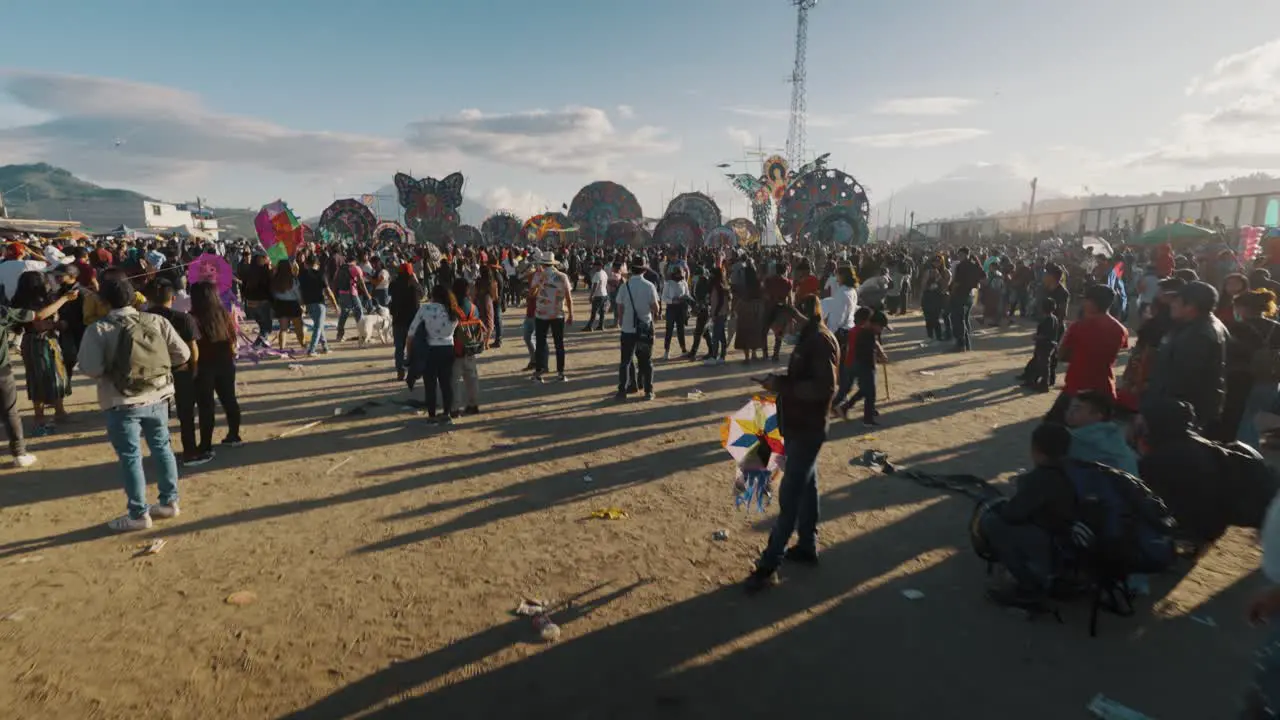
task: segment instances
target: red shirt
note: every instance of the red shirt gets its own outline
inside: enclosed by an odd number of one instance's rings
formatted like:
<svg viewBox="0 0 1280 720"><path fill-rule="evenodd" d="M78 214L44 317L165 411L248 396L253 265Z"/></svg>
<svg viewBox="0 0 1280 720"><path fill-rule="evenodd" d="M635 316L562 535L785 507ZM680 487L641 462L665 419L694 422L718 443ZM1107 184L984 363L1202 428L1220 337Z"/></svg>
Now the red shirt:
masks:
<svg viewBox="0 0 1280 720"><path fill-rule="evenodd" d="M863 329L859 326L855 326L848 331L846 346L846 351L844 356L843 365L850 368L853 365L855 357L855 345L859 332Z"/></svg>
<svg viewBox="0 0 1280 720"><path fill-rule="evenodd" d="M787 302L792 284L788 279L778 276L771 276L764 281L764 290L766 297L770 303L777 304L782 304Z"/></svg>
<svg viewBox="0 0 1280 720"><path fill-rule="evenodd" d="M1070 325L1062 341L1060 353L1071 353L1063 392L1072 395L1088 389L1104 392L1114 401L1117 397L1113 367L1119 351L1128 347L1128 332L1124 326L1107 313L1086 317Z"/></svg>
<svg viewBox="0 0 1280 720"><path fill-rule="evenodd" d="M797 300L801 298L818 294L819 286L819 279L815 276L809 275L797 282L795 295Z"/></svg>

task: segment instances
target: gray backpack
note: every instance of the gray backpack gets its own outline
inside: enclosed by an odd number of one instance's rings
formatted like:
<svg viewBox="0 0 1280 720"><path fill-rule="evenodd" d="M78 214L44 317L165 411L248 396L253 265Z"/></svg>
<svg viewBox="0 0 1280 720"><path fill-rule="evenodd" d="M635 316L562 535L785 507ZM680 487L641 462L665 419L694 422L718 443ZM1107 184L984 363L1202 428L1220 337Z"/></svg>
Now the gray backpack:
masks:
<svg viewBox="0 0 1280 720"><path fill-rule="evenodd" d="M172 383L171 362L168 345L161 324L169 322L162 317L146 313L139 314L109 321L120 329L114 352L107 362L107 374L117 391L126 397L134 397L165 388Z"/></svg>

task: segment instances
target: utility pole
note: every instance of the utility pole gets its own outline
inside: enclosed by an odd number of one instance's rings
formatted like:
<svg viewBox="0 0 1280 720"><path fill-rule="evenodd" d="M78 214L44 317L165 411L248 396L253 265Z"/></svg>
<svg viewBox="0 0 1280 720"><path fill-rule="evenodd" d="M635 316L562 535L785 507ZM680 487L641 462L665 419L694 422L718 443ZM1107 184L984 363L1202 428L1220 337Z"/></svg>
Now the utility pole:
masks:
<svg viewBox="0 0 1280 720"><path fill-rule="evenodd" d="M1035 230L1032 224L1036 199L1038 180L1037 176L1030 181L1031 193L1027 216L1027 228L1028 232L1034 234Z"/></svg>

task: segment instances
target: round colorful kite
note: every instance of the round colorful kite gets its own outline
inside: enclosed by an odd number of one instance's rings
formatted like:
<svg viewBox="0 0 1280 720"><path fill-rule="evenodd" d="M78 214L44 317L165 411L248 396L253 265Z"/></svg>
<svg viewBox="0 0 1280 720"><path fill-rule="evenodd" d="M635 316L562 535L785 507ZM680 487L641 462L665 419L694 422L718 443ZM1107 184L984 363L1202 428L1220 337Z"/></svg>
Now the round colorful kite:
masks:
<svg viewBox="0 0 1280 720"><path fill-rule="evenodd" d="M736 218L726 223L726 227L730 228L737 236L739 244L746 246L753 245L760 241L761 232L758 226L750 220L745 218Z"/></svg>
<svg viewBox="0 0 1280 720"><path fill-rule="evenodd" d="M702 230L697 220L693 217L683 213L676 212L665 215L655 229L653 235L654 242L661 245L671 245L693 247L701 240Z"/></svg>
<svg viewBox="0 0 1280 720"><path fill-rule="evenodd" d="M378 224L373 231L373 236L376 241L395 244L405 244L410 242L411 233L399 222L391 221L385 221Z"/></svg>
<svg viewBox="0 0 1280 720"><path fill-rule="evenodd" d="M262 246L273 265L281 260L292 258L303 241L303 229L296 216L283 200L278 200L263 207L255 217L255 228Z"/></svg>
<svg viewBox="0 0 1280 720"><path fill-rule="evenodd" d="M214 253L204 253L199 256L188 265L188 282L192 285L201 282L210 282L217 288L218 294L224 305L229 308L235 299L234 286L234 273L232 267L226 259Z"/></svg>
<svg viewBox="0 0 1280 720"><path fill-rule="evenodd" d="M484 244L484 237L480 229L470 225L461 225L453 232L453 239L455 244L476 247L480 246Z"/></svg>
<svg viewBox="0 0 1280 720"><path fill-rule="evenodd" d="M505 212L498 212L487 218L483 223L480 229L487 242L500 245L513 245L521 236L522 221L513 214Z"/></svg>
<svg viewBox="0 0 1280 720"><path fill-rule="evenodd" d="M526 220L521 229L521 236L528 242L543 241L549 233L554 233L574 227L567 216L559 212L550 212L536 215Z"/></svg>
<svg viewBox="0 0 1280 720"><path fill-rule="evenodd" d="M627 247L639 249L649 242L652 238L649 232L644 228L642 224L623 220L611 223L607 229L604 238L605 244L616 247Z"/></svg>
<svg viewBox="0 0 1280 720"><path fill-rule="evenodd" d="M679 213L692 217L697 223L702 233L706 233L722 223L722 214L714 200L707 195L699 192L690 192L679 195L670 202L664 215Z"/></svg>
<svg viewBox="0 0 1280 720"><path fill-rule="evenodd" d="M582 239L588 242L594 243L605 239L610 225L618 221L640 221L643 217L641 207L634 195L622 185L607 181L598 181L583 187L577 194L570 205L568 216L580 229Z"/></svg>
<svg viewBox="0 0 1280 720"><path fill-rule="evenodd" d="M369 206L353 198L343 198L335 201L323 211L316 227L321 236L332 241L346 241L362 244L368 242L373 236L374 230L378 224L378 220Z"/></svg>
<svg viewBox="0 0 1280 720"><path fill-rule="evenodd" d="M737 246L740 242L738 234L734 229L725 225L721 225L714 228L703 236L703 240L704 244L714 247L730 247Z"/></svg>
<svg viewBox="0 0 1280 720"><path fill-rule="evenodd" d="M815 231L823 221L826 214L834 212L836 208L845 208L861 216L864 227L869 213L869 203L865 190L853 177L835 169L820 169L796 178L791 183L781 204L779 214L779 228L784 235L795 237Z"/></svg>

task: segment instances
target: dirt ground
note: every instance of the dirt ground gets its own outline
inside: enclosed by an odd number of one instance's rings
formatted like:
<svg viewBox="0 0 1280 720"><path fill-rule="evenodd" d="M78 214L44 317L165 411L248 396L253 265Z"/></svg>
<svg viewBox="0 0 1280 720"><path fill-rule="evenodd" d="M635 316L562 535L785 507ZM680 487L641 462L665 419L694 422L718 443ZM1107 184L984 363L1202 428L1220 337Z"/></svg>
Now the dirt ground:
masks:
<svg viewBox="0 0 1280 720"><path fill-rule="evenodd" d="M526 379L516 316L508 316L508 344L481 357L483 414L443 433L403 407L407 392L392 380L390 348L343 349L292 372L281 360L241 371L246 446L181 475L183 516L142 533L111 537L102 524L125 508L115 465L90 388L81 380L73 397L74 429L30 442L39 468L0 474L0 718L691 718L792 716L822 718L1080 718L1097 692L1162 720L1230 717L1260 634L1244 621L1245 602L1260 584L1254 538L1234 531L1197 566L1157 579L1137 618L1102 616L1099 637L1089 638L1087 605L1068 606L1063 623L999 610L982 600L986 566L969 549L966 526L972 501L851 464L867 448L883 449L899 466L1006 478L1028 464L1028 433L1053 396L1023 394L1010 380L1029 353L1029 327L989 332L963 357L924 347L922 321L914 314L889 334L891 401L882 404L884 427L868 435L857 422L837 423L820 459L822 567L785 569L781 586L751 599L739 589L774 516L734 512L731 496L732 467L719 443L718 422L748 399L759 367L659 363L656 402L614 403L618 335L569 333L569 383L535 386ZM544 645L526 620L510 614L523 596L555 601L561 641ZM134 557L140 546L159 537L169 542L157 556ZM606 505L626 510L625 520L585 519ZM257 600L241 607L225 602L236 591L252 591ZM937 393L930 403L907 397L925 389ZM316 419L323 424L273 440Z"/></svg>

